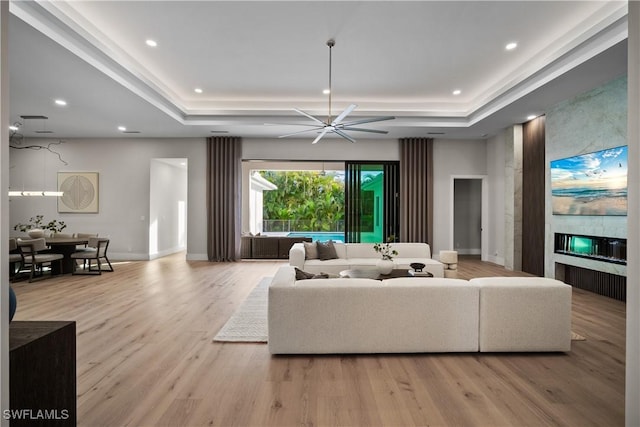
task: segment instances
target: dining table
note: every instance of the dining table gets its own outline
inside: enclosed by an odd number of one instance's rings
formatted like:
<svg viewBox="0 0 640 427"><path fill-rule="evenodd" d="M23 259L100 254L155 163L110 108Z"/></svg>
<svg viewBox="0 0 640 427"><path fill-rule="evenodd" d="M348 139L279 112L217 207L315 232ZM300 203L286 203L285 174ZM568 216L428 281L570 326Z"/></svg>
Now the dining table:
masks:
<svg viewBox="0 0 640 427"><path fill-rule="evenodd" d="M65 257L61 261L58 267L55 262L52 266L52 274L61 274L74 273L76 266L76 260L70 257L76 250L78 245L86 245L88 242L88 238L62 237L47 237L45 240L46 244L50 247L52 252L61 254Z"/></svg>

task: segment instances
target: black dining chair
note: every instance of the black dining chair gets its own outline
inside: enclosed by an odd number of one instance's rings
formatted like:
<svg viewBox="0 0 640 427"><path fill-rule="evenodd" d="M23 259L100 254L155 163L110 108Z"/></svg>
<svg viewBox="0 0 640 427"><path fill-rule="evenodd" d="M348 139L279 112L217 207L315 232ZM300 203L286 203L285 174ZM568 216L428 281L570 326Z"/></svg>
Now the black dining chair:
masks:
<svg viewBox="0 0 640 427"><path fill-rule="evenodd" d="M45 238L39 238L35 239L18 239L17 244L22 257L22 268L28 269L30 273L29 278L29 282L45 278L44 272L47 264L51 269L54 262L58 262L60 267L64 255L56 253L49 252L49 247L47 246Z"/></svg>
<svg viewBox="0 0 640 427"><path fill-rule="evenodd" d="M82 269L74 271L73 274L101 275L103 271L113 272L114 270L107 256L107 251L109 244L109 238L101 237L90 237L86 248L82 250L74 252L71 256L72 259L76 260L80 259L84 261ZM103 260L107 262L108 269L102 269ZM96 260L96 267L92 269L92 261Z"/></svg>

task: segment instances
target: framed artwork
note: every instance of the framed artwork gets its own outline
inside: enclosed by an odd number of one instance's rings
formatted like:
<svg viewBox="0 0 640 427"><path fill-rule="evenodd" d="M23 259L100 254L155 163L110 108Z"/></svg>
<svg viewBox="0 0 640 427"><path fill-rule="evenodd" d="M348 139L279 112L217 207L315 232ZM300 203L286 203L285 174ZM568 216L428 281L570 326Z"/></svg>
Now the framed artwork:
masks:
<svg viewBox="0 0 640 427"><path fill-rule="evenodd" d="M58 197L58 213L98 213L99 203L99 182L98 180L99 176L98 172L58 172L58 191L63 192L63 195Z"/></svg>

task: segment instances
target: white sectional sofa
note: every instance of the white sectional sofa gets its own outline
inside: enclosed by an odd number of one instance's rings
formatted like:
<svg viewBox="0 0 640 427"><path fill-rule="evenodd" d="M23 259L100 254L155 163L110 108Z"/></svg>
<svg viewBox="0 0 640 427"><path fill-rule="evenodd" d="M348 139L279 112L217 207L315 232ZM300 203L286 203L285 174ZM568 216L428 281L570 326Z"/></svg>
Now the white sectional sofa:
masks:
<svg viewBox="0 0 640 427"><path fill-rule="evenodd" d="M385 280L347 278L295 280L295 267L285 266L279 269L270 286L268 300L268 343L271 354L382 353L535 351L569 351L571 344L571 287L559 281L542 278L485 278L468 281L448 278L397 278Z"/></svg>
<svg viewBox="0 0 640 427"><path fill-rule="evenodd" d="M333 242L338 258L325 260L308 258L303 243L297 243L292 246L289 252L289 265L311 273L320 273L339 274L342 270L374 267L381 258L380 254L376 253L371 243L339 243ZM398 253L394 258L395 267L409 269L411 263L417 262L425 264L424 270L429 272L435 277L444 277L444 265L440 262L431 258L430 246L425 243L412 243L403 242L390 244Z"/></svg>

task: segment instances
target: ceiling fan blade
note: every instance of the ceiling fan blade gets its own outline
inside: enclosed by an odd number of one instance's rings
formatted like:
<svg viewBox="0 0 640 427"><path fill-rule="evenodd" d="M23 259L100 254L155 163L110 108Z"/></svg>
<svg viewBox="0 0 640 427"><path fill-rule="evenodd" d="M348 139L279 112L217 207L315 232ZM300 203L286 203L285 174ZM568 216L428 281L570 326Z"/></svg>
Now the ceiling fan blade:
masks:
<svg viewBox="0 0 640 427"><path fill-rule="evenodd" d="M338 116L332 121L331 125L335 126L336 125L341 123L344 118L354 110L357 106L356 104L351 104Z"/></svg>
<svg viewBox="0 0 640 427"><path fill-rule="evenodd" d="M329 130L325 127L322 131L315 139L312 143L312 144L316 144L328 131Z"/></svg>
<svg viewBox="0 0 640 427"><path fill-rule="evenodd" d="M344 130L353 131L368 132L373 133L384 134L388 134L388 131L380 130L369 129L352 127L348 126L340 127L340 129Z"/></svg>
<svg viewBox="0 0 640 427"><path fill-rule="evenodd" d="M356 140L344 132L338 129L335 129L332 131L353 143L357 142L356 141Z"/></svg>
<svg viewBox="0 0 640 427"><path fill-rule="evenodd" d="M295 108L293 110L305 116L318 123L318 124L322 124L324 127L326 124L326 123L319 119L299 109Z"/></svg>
<svg viewBox="0 0 640 427"><path fill-rule="evenodd" d="M264 123L265 126L301 126L319 128L320 126L316 124L312 124L292 123Z"/></svg>
<svg viewBox="0 0 640 427"><path fill-rule="evenodd" d="M372 118L366 119L357 120L353 121L344 123L343 126L348 126L367 123L382 121L391 120L395 119L395 116L385 116L383 117Z"/></svg>
<svg viewBox="0 0 640 427"><path fill-rule="evenodd" d="M312 129L307 129L300 131L295 132L279 136L278 138L283 138L291 136L309 132L317 131L322 128L321 127L317 127Z"/></svg>

